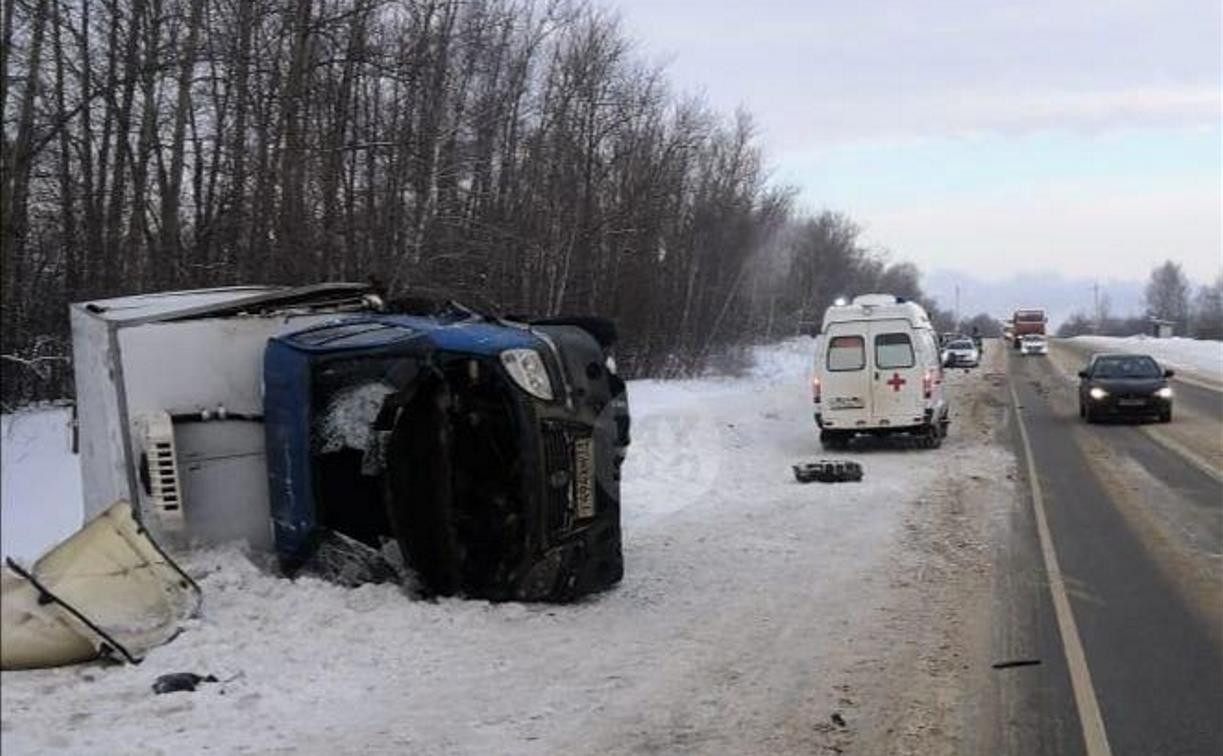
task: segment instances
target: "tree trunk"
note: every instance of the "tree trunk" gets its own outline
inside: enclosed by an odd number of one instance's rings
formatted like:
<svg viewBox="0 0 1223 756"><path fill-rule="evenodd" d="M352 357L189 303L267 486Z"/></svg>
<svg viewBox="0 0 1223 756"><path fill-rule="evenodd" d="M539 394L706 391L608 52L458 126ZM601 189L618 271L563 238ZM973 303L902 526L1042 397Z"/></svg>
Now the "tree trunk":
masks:
<svg viewBox="0 0 1223 756"><path fill-rule="evenodd" d="M35 105L39 90L41 57L49 11L49 0L40 0L34 7L26 65L26 78L19 104L17 119L17 131L11 150L4 151L2 168L3 176L0 180L0 205L3 209L1 214L3 228L0 232L0 246L4 249L5 277L19 275L26 240L30 183L34 155ZM6 15L6 24L12 23Z"/></svg>
<svg viewBox="0 0 1223 756"><path fill-rule="evenodd" d="M191 101L191 85L194 71L204 0L192 0L187 25L186 36L179 54L179 68L176 97L172 128L170 164L167 176L161 187L160 232L160 258L164 265L180 261L181 244L179 211L183 177L186 134L186 129Z"/></svg>

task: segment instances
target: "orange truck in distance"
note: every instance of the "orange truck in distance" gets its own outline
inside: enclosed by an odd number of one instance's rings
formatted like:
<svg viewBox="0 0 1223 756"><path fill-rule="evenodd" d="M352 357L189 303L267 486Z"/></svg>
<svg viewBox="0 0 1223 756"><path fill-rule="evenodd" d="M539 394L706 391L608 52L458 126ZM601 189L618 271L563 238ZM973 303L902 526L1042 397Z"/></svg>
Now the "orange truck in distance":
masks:
<svg viewBox="0 0 1223 756"><path fill-rule="evenodd" d="M1019 348L1024 335L1031 334L1046 335L1046 329L1047 317L1044 311L1039 309L1018 309L1013 313L1011 339L1014 348Z"/></svg>

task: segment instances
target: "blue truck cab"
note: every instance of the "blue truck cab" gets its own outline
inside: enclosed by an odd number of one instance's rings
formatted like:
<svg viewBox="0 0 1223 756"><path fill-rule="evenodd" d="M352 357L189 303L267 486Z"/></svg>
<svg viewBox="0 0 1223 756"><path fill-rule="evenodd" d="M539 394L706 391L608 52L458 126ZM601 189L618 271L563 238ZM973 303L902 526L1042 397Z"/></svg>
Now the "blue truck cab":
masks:
<svg viewBox="0 0 1223 756"><path fill-rule="evenodd" d="M427 313L359 313L270 339L264 354L264 418L270 506L276 551L283 567L291 572L307 561L321 534L333 530L375 548L392 538L428 593L502 600L566 601L616 584L623 575L620 516L620 469L629 441L629 416L624 382L614 373L610 341L579 321L517 322L453 307Z"/></svg>

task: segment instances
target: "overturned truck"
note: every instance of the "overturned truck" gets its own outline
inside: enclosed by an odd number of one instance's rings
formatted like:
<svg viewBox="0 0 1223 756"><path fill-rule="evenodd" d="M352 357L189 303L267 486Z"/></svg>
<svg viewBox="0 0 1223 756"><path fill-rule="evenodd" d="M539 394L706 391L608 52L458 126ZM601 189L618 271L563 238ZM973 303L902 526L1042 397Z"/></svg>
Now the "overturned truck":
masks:
<svg viewBox="0 0 1223 756"><path fill-rule="evenodd" d="M608 321L590 318L538 320L505 318L452 303L419 300L385 303L362 284L330 284L301 288L249 287L150 295L72 305L81 451L87 514L121 498L137 502L137 517L170 546L244 539L256 548L274 551L288 575L308 566L331 535L375 552L392 542L426 593L504 600L563 601L609 587L623 576L618 478L630 437L625 385L613 371L614 329Z"/></svg>

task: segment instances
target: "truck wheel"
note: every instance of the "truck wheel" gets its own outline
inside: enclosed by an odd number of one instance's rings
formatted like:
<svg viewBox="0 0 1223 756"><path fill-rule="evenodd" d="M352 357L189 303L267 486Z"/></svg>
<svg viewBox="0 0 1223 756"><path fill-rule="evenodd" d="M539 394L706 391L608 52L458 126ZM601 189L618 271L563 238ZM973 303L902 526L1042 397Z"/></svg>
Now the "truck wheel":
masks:
<svg viewBox="0 0 1223 756"><path fill-rule="evenodd" d="M1172 410L1169 406L1169 408L1160 413L1159 422L1164 423L1170 423L1172 419Z"/></svg>

